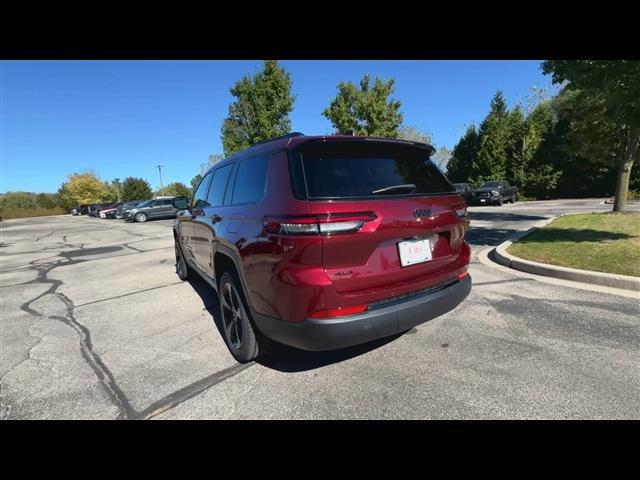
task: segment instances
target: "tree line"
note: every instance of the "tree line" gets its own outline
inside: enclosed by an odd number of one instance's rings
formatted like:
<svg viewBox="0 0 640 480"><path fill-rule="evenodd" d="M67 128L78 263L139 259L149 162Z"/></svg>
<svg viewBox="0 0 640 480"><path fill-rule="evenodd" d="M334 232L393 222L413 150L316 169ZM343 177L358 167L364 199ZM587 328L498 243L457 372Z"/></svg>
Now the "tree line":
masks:
<svg viewBox="0 0 640 480"><path fill-rule="evenodd" d="M523 195L540 199L560 197L616 196L615 211L624 208L628 189L640 190L640 175L633 169L640 145L640 61L543 61L542 71L563 87L554 98L546 98L538 92L525 104L509 109L502 92L498 91L491 101L488 113L479 126L470 125L451 153L444 145L438 148L433 160L455 182L479 183L487 180L506 179L518 187ZM295 103L290 75L274 60L267 60L256 74L243 76L230 90L234 98L221 125L221 138L224 155L212 155L188 186L178 182L170 183L155 195L188 195L197 187L206 169L221 159L269 139L291 133L290 115ZM400 100L393 98L395 80L364 75L358 85L351 82L339 82L335 96L321 113L329 120L336 134L399 138L433 144L430 132L417 126L404 124ZM145 179L131 177L104 182L91 172L72 174L54 197L60 207L69 208L78 204L148 199L154 194Z"/></svg>
<svg viewBox="0 0 640 480"><path fill-rule="evenodd" d="M127 177L122 181L118 178L111 181L103 181L94 172L82 172L69 175L56 193L8 192L0 198L0 217L5 218L11 218L27 216L59 214L67 212L71 208L86 204L113 203L150 199L156 196L190 196L192 189L180 182L173 182L154 192L149 184L145 179L137 177Z"/></svg>
<svg viewBox="0 0 640 480"><path fill-rule="evenodd" d="M452 181L476 184L488 180L505 179L518 186L524 195L539 199L552 198L616 196L614 210L622 210L628 197L640 195L640 172L633 166L638 156L640 145L640 62L622 61L547 61L542 64L543 72L552 75L553 82L563 84L558 94L551 99L542 99L527 112L520 104L508 111L502 92L497 92L491 102L489 112L478 128L470 125L454 148L446 173Z"/></svg>
<svg viewBox="0 0 640 480"><path fill-rule="evenodd" d="M544 61L541 66L544 74L551 75L553 83L562 85L560 92L554 98L547 98L538 90L526 104L508 108L503 93L498 91L491 101L488 114L478 127L470 125L451 153L442 145L432 160L455 182L468 182L476 185L487 180L505 179L518 187L523 195L539 199L567 197L595 197L615 195L614 210L623 210L631 187L633 196L640 195L640 173L633 169L640 147L640 61L557 61ZM253 76L245 76L230 89L234 99L222 126L222 145L227 156L245 149L258 142L289 133L291 129L290 115L296 98L291 94L292 83L289 74L274 61L265 61L263 70ZM337 94L322 113L332 124L335 134L389 137L432 143L429 133L411 125L404 125L400 101L392 97L395 80L372 79L366 74L357 86L352 82L340 82L337 86Z"/></svg>

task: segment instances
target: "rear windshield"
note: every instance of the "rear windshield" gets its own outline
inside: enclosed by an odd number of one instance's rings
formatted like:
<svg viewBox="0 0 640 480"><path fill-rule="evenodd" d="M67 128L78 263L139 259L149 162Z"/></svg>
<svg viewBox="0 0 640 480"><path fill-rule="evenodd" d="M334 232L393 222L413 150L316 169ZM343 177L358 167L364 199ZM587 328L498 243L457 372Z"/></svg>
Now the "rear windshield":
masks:
<svg viewBox="0 0 640 480"><path fill-rule="evenodd" d="M495 182L486 182L482 184L480 188L498 188L502 187L503 183L494 181Z"/></svg>
<svg viewBox="0 0 640 480"><path fill-rule="evenodd" d="M456 192L453 187L446 178L430 160L428 150L410 145L376 142L337 142L304 143L299 150L290 156L290 162L294 195L298 198L321 199L352 198L367 198L427 195L433 195Z"/></svg>

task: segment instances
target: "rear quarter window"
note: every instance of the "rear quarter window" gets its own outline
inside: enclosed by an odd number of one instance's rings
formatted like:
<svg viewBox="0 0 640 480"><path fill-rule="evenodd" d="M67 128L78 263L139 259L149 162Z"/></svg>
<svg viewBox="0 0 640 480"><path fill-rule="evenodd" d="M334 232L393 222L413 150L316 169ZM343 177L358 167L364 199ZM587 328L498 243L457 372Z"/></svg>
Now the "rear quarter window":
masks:
<svg viewBox="0 0 640 480"><path fill-rule="evenodd" d="M207 197L208 205L214 207L221 206L223 205L229 177L235 164L229 164L220 168L219 168L213 172L213 176Z"/></svg>
<svg viewBox="0 0 640 480"><path fill-rule="evenodd" d="M240 161L237 172L232 197L231 204L238 204L255 203L261 200L265 191L268 162L268 157L264 157L248 158Z"/></svg>

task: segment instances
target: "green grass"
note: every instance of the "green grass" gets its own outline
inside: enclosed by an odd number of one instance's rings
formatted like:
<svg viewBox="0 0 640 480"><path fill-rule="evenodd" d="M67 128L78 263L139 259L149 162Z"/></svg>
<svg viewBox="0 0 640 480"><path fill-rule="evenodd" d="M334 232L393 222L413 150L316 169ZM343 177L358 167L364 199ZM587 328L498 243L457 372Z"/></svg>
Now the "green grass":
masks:
<svg viewBox="0 0 640 480"><path fill-rule="evenodd" d="M640 213L595 213L564 216L557 219L548 225L531 233L508 248L508 253L524 259L572 268L635 276L640 276Z"/></svg>
<svg viewBox="0 0 640 480"><path fill-rule="evenodd" d="M57 207L52 208L39 208L29 209L7 208L3 208L0 212L0 217L4 220L10 219L25 218L43 216L58 215L67 213L64 209Z"/></svg>

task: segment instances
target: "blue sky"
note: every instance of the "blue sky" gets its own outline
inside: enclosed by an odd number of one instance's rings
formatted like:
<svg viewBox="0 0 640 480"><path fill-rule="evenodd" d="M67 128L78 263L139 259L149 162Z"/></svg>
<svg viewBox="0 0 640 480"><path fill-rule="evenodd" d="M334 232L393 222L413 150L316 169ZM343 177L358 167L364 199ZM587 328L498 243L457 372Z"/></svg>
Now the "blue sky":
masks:
<svg viewBox="0 0 640 480"><path fill-rule="evenodd" d="M261 61L2 61L0 65L1 111L0 139L1 169L0 191L55 192L70 172L93 170L104 180L134 176L146 178L154 188L160 183L155 165L163 164L163 182L181 181L187 184L210 154L221 153L220 126L232 97L228 90L235 81L261 68ZM309 134L328 134L332 126L321 113L335 95L338 81L358 81L366 73L396 80L395 98L400 99L405 123L428 129L436 146L453 147L468 124L480 122L487 113L490 100L498 88L503 90L510 107L525 97L533 86L544 87L550 93L556 90L549 77L542 75L539 61L281 61L281 65L292 75L293 92L297 97L291 117L293 130Z"/></svg>

